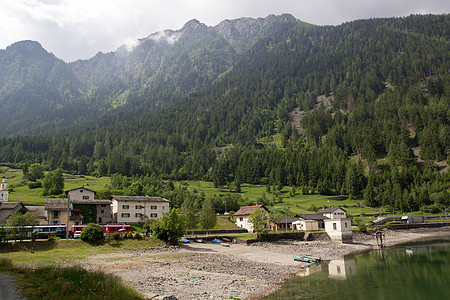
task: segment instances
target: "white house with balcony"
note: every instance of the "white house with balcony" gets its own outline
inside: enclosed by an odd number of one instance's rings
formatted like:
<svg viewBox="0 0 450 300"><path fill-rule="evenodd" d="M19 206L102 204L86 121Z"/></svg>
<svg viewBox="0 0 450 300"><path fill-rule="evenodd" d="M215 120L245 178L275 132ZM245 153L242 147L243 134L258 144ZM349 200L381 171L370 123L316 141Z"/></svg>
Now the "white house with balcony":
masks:
<svg viewBox="0 0 450 300"><path fill-rule="evenodd" d="M170 201L164 198L159 197L141 196L127 196L111 195L114 222L121 224L142 224L148 219L159 219L163 214L169 210Z"/></svg>

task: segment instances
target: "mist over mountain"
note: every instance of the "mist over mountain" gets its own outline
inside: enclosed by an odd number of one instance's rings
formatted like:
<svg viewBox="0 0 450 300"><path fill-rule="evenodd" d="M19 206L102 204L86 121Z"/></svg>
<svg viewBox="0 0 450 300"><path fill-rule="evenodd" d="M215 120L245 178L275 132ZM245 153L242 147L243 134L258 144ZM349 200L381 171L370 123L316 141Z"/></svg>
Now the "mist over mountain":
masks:
<svg viewBox="0 0 450 300"><path fill-rule="evenodd" d="M296 22L295 18L289 15L275 16L271 15L266 18L253 19L245 18L234 20L226 20L214 27L209 27L196 20L189 21L179 31L166 30L152 34L145 38L139 40L133 45L123 45L114 52L108 53L99 53L91 59L66 63L46 51L38 42L28 41L18 42L0 51L0 106L7 114L0 122L3 129L1 135L28 134L55 132L109 113L124 106L139 113L151 111L181 98L192 92L207 88L223 73L230 69L240 56L263 34L270 34L270 29L265 33L261 32L268 24L277 20Z"/></svg>

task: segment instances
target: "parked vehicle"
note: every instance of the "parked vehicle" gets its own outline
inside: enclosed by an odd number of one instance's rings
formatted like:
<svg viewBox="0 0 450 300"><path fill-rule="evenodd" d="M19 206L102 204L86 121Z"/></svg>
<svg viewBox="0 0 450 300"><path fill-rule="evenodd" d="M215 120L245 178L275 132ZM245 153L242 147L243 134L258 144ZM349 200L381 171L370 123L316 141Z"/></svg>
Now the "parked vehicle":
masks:
<svg viewBox="0 0 450 300"><path fill-rule="evenodd" d="M75 231L73 235L74 240L75 239L80 238L81 234L81 231Z"/></svg>

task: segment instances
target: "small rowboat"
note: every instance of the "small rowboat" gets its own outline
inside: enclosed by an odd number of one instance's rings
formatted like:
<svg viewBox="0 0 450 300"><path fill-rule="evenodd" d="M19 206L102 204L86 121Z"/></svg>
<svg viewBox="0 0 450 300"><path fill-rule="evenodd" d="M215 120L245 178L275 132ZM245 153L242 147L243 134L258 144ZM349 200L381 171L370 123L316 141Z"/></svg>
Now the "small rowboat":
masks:
<svg viewBox="0 0 450 300"><path fill-rule="evenodd" d="M294 255L294 260L297 261L311 263L317 263L321 261L321 258L317 257L307 256L295 257Z"/></svg>

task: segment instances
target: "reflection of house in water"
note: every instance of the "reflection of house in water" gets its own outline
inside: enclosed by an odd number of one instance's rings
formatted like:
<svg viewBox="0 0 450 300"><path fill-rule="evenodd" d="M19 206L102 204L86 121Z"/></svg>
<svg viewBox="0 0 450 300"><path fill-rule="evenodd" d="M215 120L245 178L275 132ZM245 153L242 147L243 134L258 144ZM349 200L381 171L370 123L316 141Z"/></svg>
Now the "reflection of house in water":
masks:
<svg viewBox="0 0 450 300"><path fill-rule="evenodd" d="M316 264L309 265L301 269L301 271L297 273L298 276L305 277L314 274L323 272L323 268L322 264L318 263Z"/></svg>
<svg viewBox="0 0 450 300"><path fill-rule="evenodd" d="M328 266L329 278L338 279L348 279L348 278L356 275L356 262L354 257L350 257L346 258L332 260L330 261Z"/></svg>
<svg viewBox="0 0 450 300"><path fill-rule="evenodd" d="M405 250L407 254L411 256L411 255L426 251L428 251L429 250L427 246L425 245L418 245L416 246L407 246Z"/></svg>

